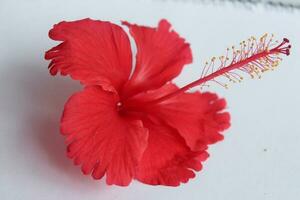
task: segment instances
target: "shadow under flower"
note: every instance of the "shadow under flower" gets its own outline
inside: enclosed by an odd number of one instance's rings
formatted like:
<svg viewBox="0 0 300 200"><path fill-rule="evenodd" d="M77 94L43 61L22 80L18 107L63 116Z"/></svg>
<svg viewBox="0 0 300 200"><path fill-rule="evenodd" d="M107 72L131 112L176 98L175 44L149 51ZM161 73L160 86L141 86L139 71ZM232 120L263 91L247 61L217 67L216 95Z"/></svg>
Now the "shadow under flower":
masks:
<svg viewBox="0 0 300 200"><path fill-rule="evenodd" d="M21 63L20 60L15 63L5 72L1 72L4 78L0 80L0 84L7 84L6 105L8 108L6 112L10 115L12 120L15 120L16 128L16 138L17 142L16 151L24 154L26 162L19 160L14 161L22 164L26 173L25 178L32 177L39 179L46 179L59 186L60 181L57 177L61 176L69 182L76 184L80 187L99 190L99 185L89 177L84 176L81 172L79 168L74 166L71 160L66 157L66 147L63 136L59 132L60 119L63 111L64 105L67 100L73 93L82 89L78 81L73 81L69 78L63 77L51 77L48 72L45 62L40 61L36 64L32 63ZM38 162L35 169L30 169L32 162ZM103 181L100 181L101 188L105 187ZM53 178L50 174L56 174ZM13 152L11 154L18 154ZM17 155L10 155L14 157Z"/></svg>

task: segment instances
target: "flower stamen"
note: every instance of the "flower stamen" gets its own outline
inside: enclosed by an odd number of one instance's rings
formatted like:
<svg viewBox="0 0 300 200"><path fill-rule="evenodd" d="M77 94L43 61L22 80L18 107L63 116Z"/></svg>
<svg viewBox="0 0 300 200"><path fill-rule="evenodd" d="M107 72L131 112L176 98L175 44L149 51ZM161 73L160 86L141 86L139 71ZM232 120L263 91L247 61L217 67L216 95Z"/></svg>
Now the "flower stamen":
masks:
<svg viewBox="0 0 300 200"><path fill-rule="evenodd" d="M288 39L284 38L281 43L274 41L274 35L265 34L258 39L252 36L246 41L241 41L239 50L232 46L231 49L227 47L225 56L220 56L218 60L219 67L215 66L217 61L216 57L213 57L210 62L206 62L199 79L187 85L172 93L166 95L160 98L147 103L148 104L156 104L178 95L196 86L201 86L201 88L209 82L214 82L220 85L225 88L228 88L228 85L216 80L216 78L225 77L229 82L236 83L240 82L245 79L240 73L248 74L252 79L256 78L260 79L262 74L263 73L270 70L274 70L279 64L282 61L281 54L289 56L290 52L291 46ZM231 57L229 55L231 50ZM229 65L226 63L229 62Z"/></svg>

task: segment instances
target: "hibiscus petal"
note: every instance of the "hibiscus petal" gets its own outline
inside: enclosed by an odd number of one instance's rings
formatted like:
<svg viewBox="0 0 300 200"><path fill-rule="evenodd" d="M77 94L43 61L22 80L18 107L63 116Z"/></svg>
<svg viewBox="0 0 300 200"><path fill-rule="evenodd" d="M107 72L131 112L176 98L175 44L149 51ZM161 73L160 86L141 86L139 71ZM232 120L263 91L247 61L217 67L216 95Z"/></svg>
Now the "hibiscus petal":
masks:
<svg viewBox="0 0 300 200"><path fill-rule="evenodd" d="M220 98L215 94L207 92L203 93L198 92L188 93L184 93L166 100L157 104L145 106L145 102L160 98L165 95L178 90L178 87L174 84L170 83L156 90L150 91L146 93L142 93L136 96L126 103L129 106L140 106L137 108L150 114L163 121L172 127L176 129L185 140L192 150L205 149L207 144L213 144L223 139L221 132L230 127L230 114L224 111L226 105L226 101Z"/></svg>
<svg viewBox="0 0 300 200"><path fill-rule="evenodd" d="M148 130L144 128L141 121L128 118L123 116L118 113L117 108L118 96L114 93L105 91L99 86L89 86L82 91L75 94L69 99L65 106L61 124L61 132L66 136L66 140L70 143L68 146L68 156L73 159L75 164L81 165L83 173L88 174L92 173L92 176L96 179L100 179L105 173L107 178L106 180L108 184L113 184L125 186L129 184L133 177L137 165L147 145Z"/></svg>
<svg viewBox="0 0 300 200"><path fill-rule="evenodd" d="M50 72L54 76L59 70L62 75L70 75L73 79L81 81L83 85L101 85L106 90L112 91L117 90L127 81L131 71L132 61L132 56L129 39L127 35L121 27L111 23L97 20L85 19L77 21L67 22L63 21L55 25L49 32L49 37L54 40L63 41L62 43L46 52L45 58L52 61L49 66Z"/></svg>
<svg viewBox="0 0 300 200"><path fill-rule="evenodd" d="M157 124L148 121L144 121L144 125L149 129L148 145L139 164L137 168L136 177L141 182L153 185L158 185L177 186L181 183L186 183L190 179L195 177L194 171L199 171L203 168L201 162L205 160L208 156L208 153L204 151L194 152L189 149L185 143L184 139L180 136L176 130L169 127L167 125Z"/></svg>
<svg viewBox="0 0 300 200"><path fill-rule="evenodd" d="M179 75L184 65L192 62L192 53L189 44L174 31L170 29L171 27L170 23L166 20L161 20L157 28L146 27L128 23L129 22L123 22L124 25L128 26L131 34L135 40L137 47L136 64L134 72L130 80L125 87L123 96L129 97L142 91L158 88Z"/></svg>

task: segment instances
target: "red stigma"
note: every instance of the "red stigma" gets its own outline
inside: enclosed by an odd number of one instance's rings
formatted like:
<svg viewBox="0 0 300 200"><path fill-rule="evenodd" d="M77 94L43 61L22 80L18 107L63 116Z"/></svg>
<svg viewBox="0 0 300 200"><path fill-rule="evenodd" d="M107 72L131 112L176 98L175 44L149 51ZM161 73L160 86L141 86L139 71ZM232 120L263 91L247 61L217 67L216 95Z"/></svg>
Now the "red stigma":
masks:
<svg viewBox="0 0 300 200"><path fill-rule="evenodd" d="M288 56L290 55L291 44L290 46L289 41L287 38L284 38L282 42L276 47L271 50L271 51L284 54Z"/></svg>

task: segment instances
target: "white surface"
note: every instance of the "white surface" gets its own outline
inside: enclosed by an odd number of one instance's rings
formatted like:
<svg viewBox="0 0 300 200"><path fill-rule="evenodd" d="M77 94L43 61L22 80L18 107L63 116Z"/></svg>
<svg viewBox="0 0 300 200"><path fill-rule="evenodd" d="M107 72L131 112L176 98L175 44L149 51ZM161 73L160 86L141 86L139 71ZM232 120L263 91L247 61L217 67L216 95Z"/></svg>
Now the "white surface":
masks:
<svg viewBox="0 0 300 200"><path fill-rule="evenodd" d="M152 200L179 199L202 200L253 200L259 199L270 200L297 199L300 195L300 130L299 126L300 106L300 77L299 57L300 33L300 13L296 11L268 10L258 7L251 11L235 6L226 5L222 7L190 3L163 1L86 1L80 0L63 2L59 0L43 1L33 0L29 1L1 0L0 7L0 200L84 200L131 200L135 199ZM286 36L291 40L293 47L291 56L285 59L278 70L264 75L262 80L247 80L242 83L231 86L228 91L216 86L212 90L227 98L229 110L232 116L232 127L226 134L225 140L210 149L211 157L205 164L204 170L188 183L177 188L153 187L134 182L127 188L105 186L103 181L94 181L89 177L83 176L78 168L73 166L70 160L65 157L65 146L59 132L59 120L65 102L72 93L80 89L79 84L67 78L51 77L47 70L47 62L43 60L44 51L56 44L47 37L47 33L53 24L63 20L72 20L89 17L117 22L122 19L146 25L154 25L162 17L169 19L177 31L191 43L195 62L184 70L177 82L181 85L197 78L200 74L202 65L207 58L221 54L228 45L236 44L252 35L260 35L266 32L272 32L279 38Z"/></svg>

